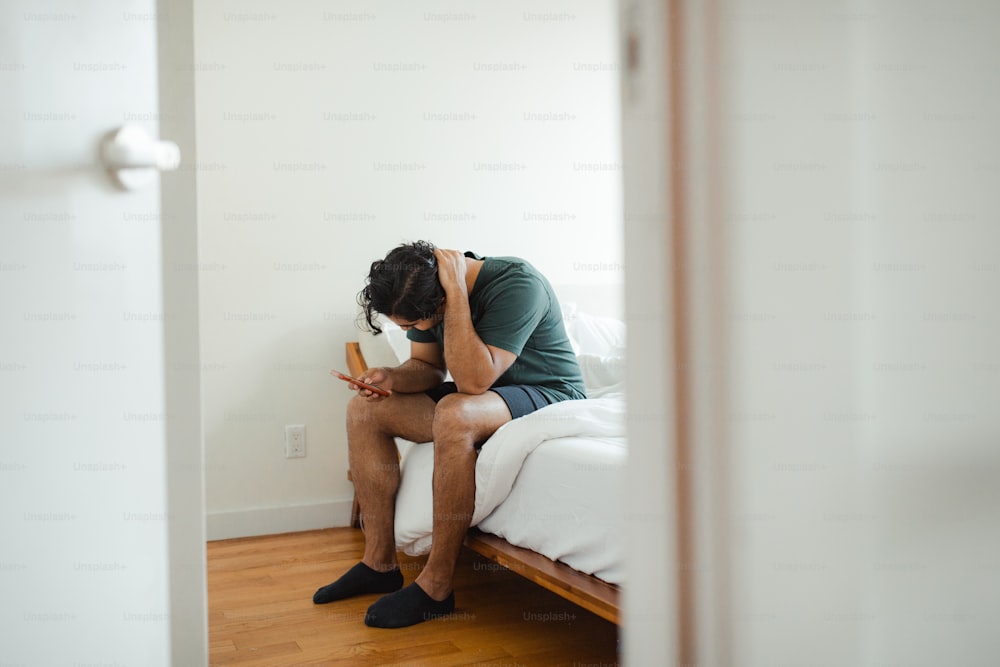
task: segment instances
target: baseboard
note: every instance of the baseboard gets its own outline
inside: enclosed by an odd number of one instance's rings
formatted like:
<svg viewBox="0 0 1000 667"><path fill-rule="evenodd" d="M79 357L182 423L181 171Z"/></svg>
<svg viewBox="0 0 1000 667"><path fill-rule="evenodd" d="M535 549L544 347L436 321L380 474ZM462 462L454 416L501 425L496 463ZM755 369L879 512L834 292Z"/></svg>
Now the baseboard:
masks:
<svg viewBox="0 0 1000 667"><path fill-rule="evenodd" d="M223 512L209 512L206 516L206 535L208 541L242 537L266 535L333 527L350 526L352 500L343 500L305 505L265 508Z"/></svg>

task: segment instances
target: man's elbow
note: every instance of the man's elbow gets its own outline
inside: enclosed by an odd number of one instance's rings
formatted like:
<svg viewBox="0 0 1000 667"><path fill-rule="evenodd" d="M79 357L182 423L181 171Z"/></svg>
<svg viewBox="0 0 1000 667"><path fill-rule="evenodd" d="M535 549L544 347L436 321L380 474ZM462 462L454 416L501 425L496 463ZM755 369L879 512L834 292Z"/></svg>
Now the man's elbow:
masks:
<svg viewBox="0 0 1000 667"><path fill-rule="evenodd" d="M480 382L460 382L456 381L456 387L458 392L471 395L480 395L486 393L493 385Z"/></svg>

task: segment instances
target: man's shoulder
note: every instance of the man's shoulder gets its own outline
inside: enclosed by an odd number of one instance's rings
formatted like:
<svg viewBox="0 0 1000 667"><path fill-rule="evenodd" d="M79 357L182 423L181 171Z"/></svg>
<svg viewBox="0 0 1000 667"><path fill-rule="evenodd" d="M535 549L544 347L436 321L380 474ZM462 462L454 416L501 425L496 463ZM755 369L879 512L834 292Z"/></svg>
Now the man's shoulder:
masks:
<svg viewBox="0 0 1000 667"><path fill-rule="evenodd" d="M519 257L511 256L489 256L484 258L484 269L487 269L487 273L493 278L524 276L528 276L544 278L543 274L529 261Z"/></svg>
<svg viewBox="0 0 1000 667"><path fill-rule="evenodd" d="M520 258L519 257L487 257L481 276L485 278L480 290L480 295L485 296L489 294L497 295L518 292L526 294L538 294L551 292L551 287L546 277L529 262Z"/></svg>
<svg viewBox="0 0 1000 667"><path fill-rule="evenodd" d="M525 265L530 266L530 262L522 258L513 256L486 256L481 259L488 263L501 266L514 266Z"/></svg>

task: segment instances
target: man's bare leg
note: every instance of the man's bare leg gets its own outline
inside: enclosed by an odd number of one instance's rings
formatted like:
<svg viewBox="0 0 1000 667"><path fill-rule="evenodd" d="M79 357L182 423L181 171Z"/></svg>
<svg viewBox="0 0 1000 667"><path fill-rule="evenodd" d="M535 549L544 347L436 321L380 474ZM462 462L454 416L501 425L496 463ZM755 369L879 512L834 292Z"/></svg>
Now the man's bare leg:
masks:
<svg viewBox="0 0 1000 667"><path fill-rule="evenodd" d="M438 405L435 415L433 432L434 444L433 502L434 516L432 546L428 561L416 581L433 599L443 600L451 592L455 566L466 534L470 526L475 502L475 467L477 456L476 444L484 442L502 425L511 420L511 414L504 400L496 393L488 391L481 395L452 394L443 398Z"/></svg>
<svg viewBox="0 0 1000 667"><path fill-rule="evenodd" d="M317 590L313 598L315 603L325 603L364 593L383 593L398 589L402 584L402 576L397 572L390 576L398 567L394 540L394 506L400 480L397 447L392 437L397 436L416 442L429 442L432 438L432 428L435 405L432 399L422 394L398 394L382 399L353 398L348 406L347 424L350 467L361 512L365 541L365 551L361 562L334 582Z"/></svg>
<svg viewBox="0 0 1000 667"><path fill-rule="evenodd" d="M369 608L365 623L381 627L404 627L453 610L453 579L456 562L466 533L470 525L475 501L475 482L476 444L485 441L503 424L511 420L511 414L503 399L497 393L487 392L481 395L451 394L441 399L434 413L433 430L434 448L433 501L434 520L431 552L426 565L411 586L382 598Z"/></svg>
<svg viewBox="0 0 1000 667"><path fill-rule="evenodd" d="M361 512L365 537L365 552L362 561L375 570L382 571L392 569L397 563L394 534L394 518L395 500L400 481L398 450L393 438L397 436L416 442L430 442L433 437L432 425L436 406L431 398L422 394L399 394L380 400L370 400L359 396L352 399L348 409L347 422L350 467Z"/></svg>

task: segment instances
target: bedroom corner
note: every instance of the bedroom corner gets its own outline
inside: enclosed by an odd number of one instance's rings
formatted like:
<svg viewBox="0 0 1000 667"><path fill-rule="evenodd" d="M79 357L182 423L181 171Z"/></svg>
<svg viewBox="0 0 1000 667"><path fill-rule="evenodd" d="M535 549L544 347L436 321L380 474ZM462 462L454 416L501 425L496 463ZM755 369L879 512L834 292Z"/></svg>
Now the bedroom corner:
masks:
<svg viewBox="0 0 1000 667"><path fill-rule="evenodd" d="M617 12L614 2L590 2L540 9L531 3L484 6L461 12L443 1L417 7L394 2L358 10L309 0L285 4L280 10L236 10L224 2L198 3L195 16L201 345L207 532L213 544L240 538L349 526L354 492L349 475L344 415L351 393L327 371L344 368L344 343L361 339L356 300L372 261L400 242L425 239L444 247L527 259L551 281L569 325L625 319ZM306 425L306 457L285 458L285 426ZM601 642L613 638L602 658L616 655L615 628L602 621ZM600 343L601 331L591 326L588 341ZM500 579L505 575L484 568L482 576ZM522 622L542 633L546 624ZM623 345L620 327L610 336Z"/></svg>
<svg viewBox="0 0 1000 667"><path fill-rule="evenodd" d="M444 5L357 13L335 11L318 2L297 2L272 15L243 15L216 1L196 6L199 256L208 527L210 539L348 523L350 497L343 416L349 393L326 372L342 363L343 342L358 339L356 298L371 261L402 241L425 238L443 246L527 258L548 276L560 298L594 314L621 318L624 311L616 22L612 3L589 2L562 17L534 13L528 4L480 10L460 21ZM284 459L284 425L307 425L307 458ZM428 40L449 47L427 51Z"/></svg>

